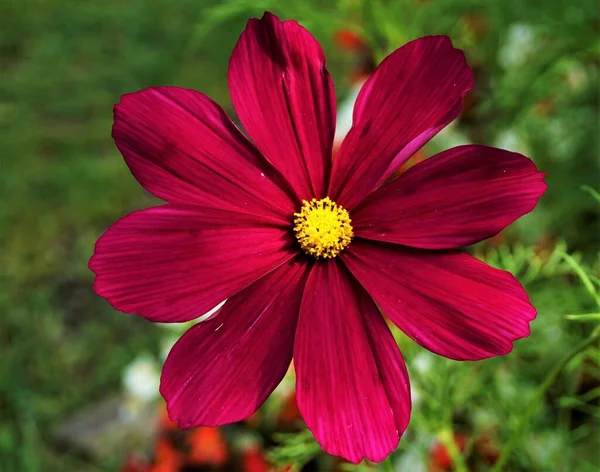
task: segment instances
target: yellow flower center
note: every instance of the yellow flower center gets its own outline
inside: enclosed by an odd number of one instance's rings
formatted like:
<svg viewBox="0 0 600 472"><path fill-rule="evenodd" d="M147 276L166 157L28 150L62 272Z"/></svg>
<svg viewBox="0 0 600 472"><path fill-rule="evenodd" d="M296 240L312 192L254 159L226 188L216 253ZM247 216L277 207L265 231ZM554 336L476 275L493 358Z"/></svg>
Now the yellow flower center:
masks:
<svg viewBox="0 0 600 472"><path fill-rule="evenodd" d="M294 231L301 248L308 254L317 258L333 258L349 245L354 234L349 213L327 197L320 200L313 199L309 202L304 199L299 213L294 213Z"/></svg>

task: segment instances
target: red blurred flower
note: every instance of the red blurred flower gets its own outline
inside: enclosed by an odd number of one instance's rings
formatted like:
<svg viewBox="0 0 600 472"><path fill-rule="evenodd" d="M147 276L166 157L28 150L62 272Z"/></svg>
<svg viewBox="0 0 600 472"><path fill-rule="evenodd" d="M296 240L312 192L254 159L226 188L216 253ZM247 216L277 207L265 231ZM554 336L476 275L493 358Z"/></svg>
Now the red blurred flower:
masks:
<svg viewBox="0 0 600 472"><path fill-rule="evenodd" d="M480 459L481 458L487 465L492 465L496 463L499 458L500 454L500 448L496 440L491 433L486 433L481 434L476 441L474 447L475 451Z"/></svg>
<svg viewBox="0 0 600 472"><path fill-rule="evenodd" d="M150 470L152 472L178 472L183 462L183 459L181 453L175 449L171 443L166 438L159 438L156 442L154 448L154 463Z"/></svg>
<svg viewBox="0 0 600 472"><path fill-rule="evenodd" d="M243 451L242 456L242 472L268 472L272 470L272 466L265 456L261 448L253 446Z"/></svg>
<svg viewBox="0 0 600 472"><path fill-rule="evenodd" d="M120 466L119 472L151 472L151 466L147 462L140 458L135 456L128 456L125 460L121 467Z"/></svg>
<svg viewBox="0 0 600 472"><path fill-rule="evenodd" d="M248 418L244 419L244 423L246 423L250 428L254 428L254 429L258 428L261 422L261 415L260 411L256 411L251 415Z"/></svg>
<svg viewBox="0 0 600 472"><path fill-rule="evenodd" d="M428 36L408 43L388 56L363 86L355 104L353 125L331 164L335 118L335 94L321 47L305 28L267 13L261 20L251 19L232 53L229 72L231 99L250 142L213 101L196 91L162 86L124 96L115 109L113 136L130 169L145 188L169 204L132 213L114 224L99 240L89 266L96 273L95 290L119 310L164 323L193 320L227 298L225 305L208 320L190 328L170 351L160 383L171 416L183 428L220 425L241 420L255 412L282 379L294 355L298 406L305 422L325 450L355 463L365 458L379 462L395 449L409 420L411 404L408 377L401 354L379 310L408 335L429 350L452 359L479 359L510 353L514 340L527 336L535 311L516 279L456 249L490 237L534 207L547 186L533 163L521 155L484 146L461 146L431 157L382 186L415 152L459 114L463 97L472 87L472 74L462 53L445 36Z"/></svg>
<svg viewBox="0 0 600 472"><path fill-rule="evenodd" d="M179 430L177 423L169 418L167 410L166 406L161 406L160 410L159 421L158 427L161 432L175 431Z"/></svg>
<svg viewBox="0 0 600 472"><path fill-rule="evenodd" d="M337 45L343 49L352 50L360 50L368 47L367 42L357 33L351 30L346 29L342 29L334 32L334 40Z"/></svg>
<svg viewBox="0 0 600 472"><path fill-rule="evenodd" d="M486 37L489 32L490 28L489 22L488 18L484 15L479 13L475 13L471 12L465 14L460 17L460 22L463 26L472 36L474 40L481 41Z"/></svg>
<svg viewBox="0 0 600 472"><path fill-rule="evenodd" d="M544 117L549 116L553 114L555 109L555 105L553 101L548 98L544 98L534 104L533 109L534 113L539 116Z"/></svg>
<svg viewBox="0 0 600 472"><path fill-rule="evenodd" d="M353 70L350 76L350 84L355 85L364 81L375 71L376 65L372 49L366 40L365 40L356 32L344 29L335 32L334 37L334 42L342 49L353 53L356 62Z"/></svg>
<svg viewBox="0 0 600 472"><path fill-rule="evenodd" d="M204 465L221 466L227 462L229 454L227 445L219 428L199 427L189 432L187 439L189 447L189 452L186 458L186 462L193 465Z"/></svg>
<svg viewBox="0 0 600 472"><path fill-rule="evenodd" d="M282 426L294 426L298 421L302 419L300 411L298 406L296 392L292 390L285 398L278 416L278 420Z"/></svg>
<svg viewBox="0 0 600 472"><path fill-rule="evenodd" d="M452 471L454 463L450 454L446 446L442 443L436 440L429 453L428 472L439 472ZM461 453L465 450L468 439L465 435L459 433L455 433L453 439L457 448Z"/></svg>

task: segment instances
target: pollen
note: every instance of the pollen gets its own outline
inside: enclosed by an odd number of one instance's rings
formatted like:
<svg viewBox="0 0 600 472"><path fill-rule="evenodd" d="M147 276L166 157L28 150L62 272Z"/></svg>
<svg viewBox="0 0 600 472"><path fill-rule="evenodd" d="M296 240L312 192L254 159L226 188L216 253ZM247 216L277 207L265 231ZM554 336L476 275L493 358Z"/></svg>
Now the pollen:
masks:
<svg viewBox="0 0 600 472"><path fill-rule="evenodd" d="M349 245L354 234L348 211L327 197L320 200L313 199L309 201L303 200L301 209L298 213L294 213L294 231L301 248L308 254L316 258L328 259L336 257L341 251Z"/></svg>

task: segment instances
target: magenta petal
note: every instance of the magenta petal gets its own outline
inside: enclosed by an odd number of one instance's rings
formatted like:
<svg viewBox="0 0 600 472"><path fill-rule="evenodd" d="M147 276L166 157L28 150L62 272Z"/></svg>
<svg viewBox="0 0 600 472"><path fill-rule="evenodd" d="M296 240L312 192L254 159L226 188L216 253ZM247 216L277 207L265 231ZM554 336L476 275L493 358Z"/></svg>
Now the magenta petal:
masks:
<svg viewBox="0 0 600 472"><path fill-rule="evenodd" d="M227 210L235 210L259 216L263 219L287 223L291 212L295 210L293 202L275 182L274 170L236 127L217 104L199 92L175 87L156 87L123 96L120 103L115 106L113 136L132 173L145 188L158 197L172 203L202 206Z"/></svg>
<svg viewBox="0 0 600 472"><path fill-rule="evenodd" d="M459 360L476 360L510 353L514 341L530 334L529 324L537 315L520 283L510 273L493 268L465 253L439 253L357 240L343 254L344 262L386 315L402 330L415 341L431 351L448 358Z"/></svg>
<svg viewBox="0 0 600 472"><path fill-rule="evenodd" d="M308 427L324 450L332 454L341 456L354 463L358 463L364 458L380 462L395 449L409 421L411 404L408 375L400 352L384 320L372 300L350 275L339 261L315 264L308 279L301 307L294 349L294 360L297 376L297 397L299 408Z"/></svg>
<svg viewBox="0 0 600 472"><path fill-rule="evenodd" d="M165 205L132 213L113 224L97 242L95 252L90 261L90 267L96 274L94 289L101 296L107 298L113 307L122 312L139 314L153 321L166 322L182 322L197 318L294 256L293 245L289 232L280 228L261 226L242 214L217 210Z"/></svg>
<svg viewBox="0 0 600 472"><path fill-rule="evenodd" d="M348 209L352 209L364 197L388 178L413 154L439 131L457 117L461 110L463 97L473 86L473 76L462 51L455 49L447 36L428 36L410 42L389 55L380 65L360 91L353 114L353 126L343 142L334 162L329 193L331 198Z"/></svg>
<svg viewBox="0 0 600 472"><path fill-rule="evenodd" d="M283 265L227 301L216 318L197 324L185 333L172 349L164 365L160 390L167 402L170 419L178 421L180 427L215 426L239 421L253 414L283 378L290 364L299 309L309 265L297 259Z"/></svg>
<svg viewBox="0 0 600 472"><path fill-rule="evenodd" d="M414 166L398 178L376 190L352 214L355 235L364 238L429 249L455 248L475 243L492 236L523 215L533 210L547 186L544 182L544 174L539 171L531 160L519 154L484 146L471 145L458 147L438 154Z"/></svg>
<svg viewBox="0 0 600 472"><path fill-rule="evenodd" d="M335 94L332 81L326 68L324 54L321 47L308 31L293 21L281 21L271 13L265 13L262 19L250 19L231 56L228 79L232 101L242 124L261 151L289 182L300 199L320 198L324 197L330 170L335 122Z"/></svg>

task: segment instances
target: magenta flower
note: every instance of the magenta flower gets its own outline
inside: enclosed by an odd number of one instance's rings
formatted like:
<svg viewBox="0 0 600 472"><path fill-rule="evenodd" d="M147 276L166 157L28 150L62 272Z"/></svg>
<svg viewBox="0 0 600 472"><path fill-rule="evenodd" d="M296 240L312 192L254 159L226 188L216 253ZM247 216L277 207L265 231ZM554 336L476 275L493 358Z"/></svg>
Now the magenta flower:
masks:
<svg viewBox="0 0 600 472"><path fill-rule="evenodd" d="M294 357L299 408L308 427L325 450L355 463L365 458L379 462L395 449L409 421L411 406L408 376L401 354L380 311L422 347L453 360L476 360L509 353L515 340L528 336L536 312L517 280L455 249L489 238L532 209L546 188L542 175L528 158L512 152L476 145L459 147L437 154L390 181L395 171L428 140L460 114L463 96L472 88L473 78L463 54L444 36L425 37L406 44L387 57L362 89L354 109L353 126L332 164L332 148L336 111L334 90L320 45L302 26L266 13L262 19L251 19L233 51L227 76L233 105L251 141L242 134L218 105L199 92L173 87L157 87L124 96L115 109L114 138L129 167L142 186L168 204L132 213L117 222L99 240L89 266L96 273L95 290L118 310L161 323L194 320L227 298L227 303L208 320L195 325L176 343L164 365L160 389L167 402L170 415L182 428L228 424L250 416L279 384Z"/></svg>

